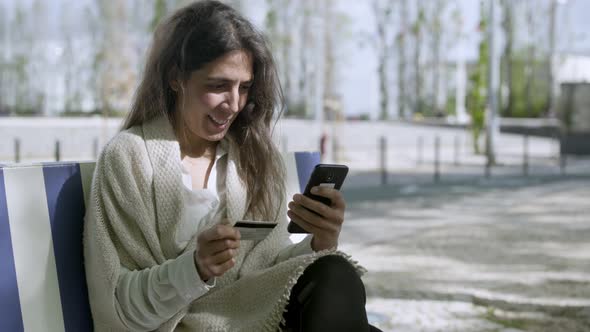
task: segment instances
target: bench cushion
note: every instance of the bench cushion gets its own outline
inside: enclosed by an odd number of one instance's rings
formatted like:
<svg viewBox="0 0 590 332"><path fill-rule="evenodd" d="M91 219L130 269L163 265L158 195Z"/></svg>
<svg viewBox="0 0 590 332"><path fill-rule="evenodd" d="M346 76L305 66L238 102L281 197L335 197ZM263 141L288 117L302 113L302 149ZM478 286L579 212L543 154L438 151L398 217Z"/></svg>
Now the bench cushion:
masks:
<svg viewBox="0 0 590 332"><path fill-rule="evenodd" d="M0 272L0 331L91 331L92 327L83 262L82 235L85 210L84 203L88 194L94 168L94 162L80 163L53 163L19 166L0 166ZM313 168L319 161L319 154L315 152L296 152L283 154L287 168L287 197L302 191Z"/></svg>

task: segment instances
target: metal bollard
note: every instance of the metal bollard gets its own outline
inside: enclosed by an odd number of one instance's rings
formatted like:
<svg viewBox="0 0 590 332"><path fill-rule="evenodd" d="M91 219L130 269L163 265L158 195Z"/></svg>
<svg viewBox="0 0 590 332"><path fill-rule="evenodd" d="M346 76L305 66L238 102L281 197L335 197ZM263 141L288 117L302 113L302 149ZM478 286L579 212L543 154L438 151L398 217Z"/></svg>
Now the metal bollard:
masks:
<svg viewBox="0 0 590 332"><path fill-rule="evenodd" d="M386 138L385 136L381 136L379 141L380 153L380 157L381 179L381 185L386 185L387 183L387 149L386 144L387 146Z"/></svg>
<svg viewBox="0 0 590 332"><path fill-rule="evenodd" d="M334 135L332 143L332 159L333 159L335 163L339 163L339 153L340 149L337 137Z"/></svg>
<svg viewBox="0 0 590 332"><path fill-rule="evenodd" d="M15 138L14 143L14 153L15 163L19 163L21 159L20 143L20 139L19 138Z"/></svg>
<svg viewBox="0 0 590 332"><path fill-rule="evenodd" d="M95 160L99 159L98 158L99 150L99 145L98 138L94 138L93 141L93 155Z"/></svg>
<svg viewBox="0 0 590 332"><path fill-rule="evenodd" d="M525 134L523 138L523 162L522 169L524 177L529 175L529 138L528 134Z"/></svg>
<svg viewBox="0 0 590 332"><path fill-rule="evenodd" d="M436 135L435 140L435 146L434 167L434 183L438 183L440 179L440 137Z"/></svg>
<svg viewBox="0 0 590 332"><path fill-rule="evenodd" d="M555 152L554 150L555 160L558 164L560 163L561 153L561 141L560 136L558 133L553 136L553 138L555 143L554 146Z"/></svg>
<svg viewBox="0 0 590 332"><path fill-rule="evenodd" d="M320 155L320 160L323 161L325 160L326 156L326 151L327 135L326 133L322 133L320 137L319 143Z"/></svg>
<svg viewBox="0 0 590 332"><path fill-rule="evenodd" d="M564 134L561 138L559 161L560 170L560 174L564 176L566 175L567 159L567 155L565 152L564 154L566 139Z"/></svg>
<svg viewBox="0 0 590 332"><path fill-rule="evenodd" d="M56 140L55 145L55 161L60 161L61 154L60 147L60 141L58 140Z"/></svg>
<svg viewBox="0 0 590 332"><path fill-rule="evenodd" d="M458 136L456 135L454 139L454 164L455 166L459 166L460 165L459 156L460 144L460 140Z"/></svg>

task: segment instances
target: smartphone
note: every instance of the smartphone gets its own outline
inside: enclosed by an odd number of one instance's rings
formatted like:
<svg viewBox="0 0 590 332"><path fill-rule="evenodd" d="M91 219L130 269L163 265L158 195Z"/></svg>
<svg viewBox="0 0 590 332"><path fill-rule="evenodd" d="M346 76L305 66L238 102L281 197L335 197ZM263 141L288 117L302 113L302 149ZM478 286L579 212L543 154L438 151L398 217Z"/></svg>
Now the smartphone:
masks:
<svg viewBox="0 0 590 332"><path fill-rule="evenodd" d="M303 195L323 203L327 205L331 205L331 202L328 198L311 194L311 188L318 186L325 186L339 190L340 190L348 172L348 167L344 165L334 164L317 164L315 167L304 190ZM292 221L288 225L288 231L291 233L309 233L298 225Z"/></svg>

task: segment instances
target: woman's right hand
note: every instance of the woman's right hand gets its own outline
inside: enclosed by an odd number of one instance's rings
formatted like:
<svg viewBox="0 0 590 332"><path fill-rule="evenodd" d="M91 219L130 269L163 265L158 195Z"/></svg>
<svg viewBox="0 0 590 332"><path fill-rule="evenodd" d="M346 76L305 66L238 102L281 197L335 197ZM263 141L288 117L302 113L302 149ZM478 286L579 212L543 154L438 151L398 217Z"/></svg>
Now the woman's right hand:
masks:
<svg viewBox="0 0 590 332"><path fill-rule="evenodd" d="M214 277L219 277L232 268L235 264L235 256L237 255L240 242L240 234L238 230L227 224L218 224L199 234L197 238L197 249L195 252L194 260L200 277L205 282Z"/></svg>

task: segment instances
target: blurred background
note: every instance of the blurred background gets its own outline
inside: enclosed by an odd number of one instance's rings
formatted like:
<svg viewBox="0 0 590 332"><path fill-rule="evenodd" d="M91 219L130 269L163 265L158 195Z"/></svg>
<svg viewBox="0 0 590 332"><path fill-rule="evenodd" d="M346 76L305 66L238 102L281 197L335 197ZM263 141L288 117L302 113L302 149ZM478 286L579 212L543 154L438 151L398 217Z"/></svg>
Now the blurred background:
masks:
<svg viewBox="0 0 590 332"><path fill-rule="evenodd" d="M590 330L590 244L590 180L590 0L235 0L227 2L242 12L270 39L285 95L284 111L275 128L274 136L283 151L320 150L325 162L346 163L351 171L343 190L349 203L342 246L370 270L366 277L371 321L388 331ZM159 21L189 1L181 0L51 0L0 0L0 164L94 160L106 142L119 130L141 75L152 32Z"/></svg>
<svg viewBox="0 0 590 332"><path fill-rule="evenodd" d="M395 161L406 165L434 157L433 153L419 150L434 149L435 141L431 130L402 142L408 135L386 136L395 132L398 124L414 133L424 124L460 129L441 141L441 149L454 149L474 160L483 155L491 166L501 163L496 156L508 145L522 152L524 143L520 140L503 144L501 133L532 134L530 153L534 157L556 157L561 151L578 155L590 153L588 138L590 127L587 95L590 78L590 25L584 13L590 12L590 2L583 0L496 0L350 1L233 0L229 2L250 18L271 41L286 98L283 116L275 136L286 150L321 149L329 160L340 161L362 156L360 164L365 164L368 158L363 152L375 154L383 136L388 149L398 149ZM116 131L121 118L128 110L143 67L152 32L161 19L187 2L182 0L76 1L2 0L0 7L0 108L2 135L1 161L38 161L56 157L59 147L59 159L91 159ZM304 138L289 140L301 125L314 129ZM372 157L373 164L361 168L378 168L380 161ZM362 122L369 122L376 130L365 131ZM346 133L362 127L355 136Z"/></svg>

